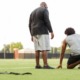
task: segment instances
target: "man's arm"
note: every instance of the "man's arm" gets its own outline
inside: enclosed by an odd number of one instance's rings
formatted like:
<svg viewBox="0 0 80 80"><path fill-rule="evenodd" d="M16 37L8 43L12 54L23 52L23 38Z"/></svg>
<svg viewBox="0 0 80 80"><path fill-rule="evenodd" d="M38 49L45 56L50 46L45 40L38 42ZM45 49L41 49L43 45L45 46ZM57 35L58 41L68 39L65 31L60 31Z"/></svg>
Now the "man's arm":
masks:
<svg viewBox="0 0 80 80"><path fill-rule="evenodd" d="M31 16L30 14L29 23L29 29L31 35L31 25L32 19L31 21Z"/></svg>
<svg viewBox="0 0 80 80"><path fill-rule="evenodd" d="M53 32L51 25L49 18L49 13L47 9L45 9L44 12L44 21L46 26L50 33Z"/></svg>
<svg viewBox="0 0 80 80"><path fill-rule="evenodd" d="M49 18L49 13L47 9L45 9L44 14L44 21L46 26L50 33L51 37L52 40L54 37L54 35L51 25Z"/></svg>
<svg viewBox="0 0 80 80"><path fill-rule="evenodd" d="M62 68L62 63L64 55L66 48L67 44L65 39L62 44L62 48L60 58L60 63L58 67L56 68Z"/></svg>
<svg viewBox="0 0 80 80"><path fill-rule="evenodd" d="M29 27L30 35L31 33L31 25L32 19L31 21L31 16L30 14L29 23ZM31 41L33 41L33 36L31 35Z"/></svg>

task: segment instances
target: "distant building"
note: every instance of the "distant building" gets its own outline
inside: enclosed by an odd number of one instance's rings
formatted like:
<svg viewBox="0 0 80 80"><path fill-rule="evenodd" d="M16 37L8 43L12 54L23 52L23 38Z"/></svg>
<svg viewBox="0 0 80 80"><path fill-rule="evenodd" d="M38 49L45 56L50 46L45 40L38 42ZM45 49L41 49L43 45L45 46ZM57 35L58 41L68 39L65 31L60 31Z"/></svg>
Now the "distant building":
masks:
<svg viewBox="0 0 80 80"><path fill-rule="evenodd" d="M18 50L18 53L35 53L35 50L33 49L27 49L29 48L25 49Z"/></svg>

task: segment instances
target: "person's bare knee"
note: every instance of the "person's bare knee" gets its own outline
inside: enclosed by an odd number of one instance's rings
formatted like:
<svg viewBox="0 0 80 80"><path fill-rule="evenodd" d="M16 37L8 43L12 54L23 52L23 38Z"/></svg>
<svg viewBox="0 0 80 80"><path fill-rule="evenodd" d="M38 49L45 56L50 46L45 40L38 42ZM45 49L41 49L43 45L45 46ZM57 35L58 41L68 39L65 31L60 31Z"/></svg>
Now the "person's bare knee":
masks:
<svg viewBox="0 0 80 80"><path fill-rule="evenodd" d="M72 69L75 68L69 65L67 65L67 69Z"/></svg>

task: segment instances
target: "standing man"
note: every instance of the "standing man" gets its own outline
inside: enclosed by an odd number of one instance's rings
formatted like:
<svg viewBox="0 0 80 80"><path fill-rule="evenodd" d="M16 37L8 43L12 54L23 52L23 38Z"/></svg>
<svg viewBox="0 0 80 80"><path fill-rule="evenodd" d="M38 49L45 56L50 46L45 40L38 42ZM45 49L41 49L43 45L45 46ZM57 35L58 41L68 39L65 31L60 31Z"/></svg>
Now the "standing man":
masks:
<svg viewBox="0 0 80 80"><path fill-rule="evenodd" d="M70 47L71 53L67 63L67 67L68 69L72 69L78 65L80 64L80 35L75 33L75 30L72 28L70 27L65 30L65 34L67 35L66 39L63 40L62 48L61 53L59 66L56 68L62 68L62 63L64 55L66 48L67 45Z"/></svg>
<svg viewBox="0 0 80 80"><path fill-rule="evenodd" d="M46 69L54 69L48 65L47 58L47 51L51 50L50 49L49 32L51 36L51 38L52 40L54 36L53 32L49 18L49 14L47 8L48 8L46 3L45 2L41 2L40 7L39 7L32 12L30 16L29 23L29 28L31 36L31 39L34 43L35 51L36 63L36 67L34 68L38 69L42 68L39 62L40 58L39 60L40 56L40 51L42 54L43 61L44 65L43 68Z"/></svg>

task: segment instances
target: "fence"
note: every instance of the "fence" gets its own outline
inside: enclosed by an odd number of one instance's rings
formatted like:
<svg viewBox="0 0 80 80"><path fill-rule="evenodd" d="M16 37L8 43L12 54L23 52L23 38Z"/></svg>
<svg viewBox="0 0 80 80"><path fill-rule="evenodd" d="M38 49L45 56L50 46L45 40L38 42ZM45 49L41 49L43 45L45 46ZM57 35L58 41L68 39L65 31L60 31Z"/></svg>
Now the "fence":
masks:
<svg viewBox="0 0 80 80"><path fill-rule="evenodd" d="M21 59L34 59L35 58L35 54L31 53L22 53L24 54L19 54L18 58ZM0 59L5 59L3 58L8 59L15 59L15 54L13 53L5 53L5 55L4 57L4 53L0 53ZM60 56L60 54L58 53L48 53L48 58L59 58ZM67 58L69 57L69 54L65 54L64 57ZM41 55L40 56L41 58Z"/></svg>

